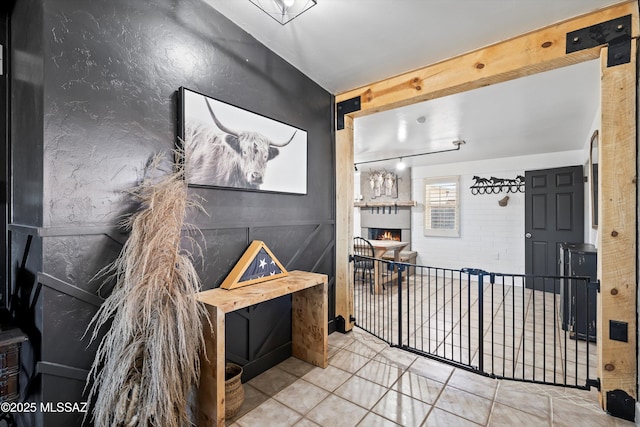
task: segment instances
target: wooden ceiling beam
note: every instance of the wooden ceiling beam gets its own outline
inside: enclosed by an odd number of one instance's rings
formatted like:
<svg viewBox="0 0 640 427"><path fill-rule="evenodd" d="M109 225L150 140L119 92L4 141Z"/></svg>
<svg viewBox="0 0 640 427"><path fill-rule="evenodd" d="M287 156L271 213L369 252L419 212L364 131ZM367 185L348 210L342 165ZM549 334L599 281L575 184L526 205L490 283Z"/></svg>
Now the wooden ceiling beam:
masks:
<svg viewBox="0 0 640 427"><path fill-rule="evenodd" d="M356 117L391 109L470 90L561 67L599 58L601 46L566 54L565 42L567 33L627 15L632 15L632 38L638 37L638 23L637 4L635 0L621 3L583 15L534 31L449 59L409 72L336 95L336 103L360 96L360 110L349 115Z"/></svg>

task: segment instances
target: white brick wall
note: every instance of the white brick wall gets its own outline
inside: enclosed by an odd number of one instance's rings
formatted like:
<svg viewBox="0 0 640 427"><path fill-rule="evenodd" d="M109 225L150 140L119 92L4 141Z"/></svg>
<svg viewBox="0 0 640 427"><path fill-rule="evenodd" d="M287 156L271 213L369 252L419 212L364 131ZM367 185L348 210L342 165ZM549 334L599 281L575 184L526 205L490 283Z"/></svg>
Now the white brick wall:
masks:
<svg viewBox="0 0 640 427"><path fill-rule="evenodd" d="M416 167L412 168L412 198L418 201L418 206L412 210L412 249L418 252L418 263L429 266L458 269L463 268L479 268L487 271L504 273L523 274L525 262L524 243L524 193L503 193L487 195L472 195L469 187L474 184L472 177L476 175L484 177L514 178L518 175L524 175L525 170L542 169L584 164L584 151L571 151L546 155L528 156L453 164ZM459 174L461 178L460 200L461 206L461 226L459 238L425 237L423 233L424 209L424 178ZM503 207L498 206L498 200L509 194L508 206Z"/></svg>

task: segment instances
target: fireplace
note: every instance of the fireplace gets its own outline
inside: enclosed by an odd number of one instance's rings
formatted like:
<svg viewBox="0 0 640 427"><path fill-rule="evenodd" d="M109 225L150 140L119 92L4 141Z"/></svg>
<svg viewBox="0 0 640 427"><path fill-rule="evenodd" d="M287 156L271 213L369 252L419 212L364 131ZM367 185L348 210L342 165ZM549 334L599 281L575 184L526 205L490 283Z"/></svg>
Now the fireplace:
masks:
<svg viewBox="0 0 640 427"><path fill-rule="evenodd" d="M387 228L368 228L368 238L374 240L388 240L401 241L402 231L401 229Z"/></svg>

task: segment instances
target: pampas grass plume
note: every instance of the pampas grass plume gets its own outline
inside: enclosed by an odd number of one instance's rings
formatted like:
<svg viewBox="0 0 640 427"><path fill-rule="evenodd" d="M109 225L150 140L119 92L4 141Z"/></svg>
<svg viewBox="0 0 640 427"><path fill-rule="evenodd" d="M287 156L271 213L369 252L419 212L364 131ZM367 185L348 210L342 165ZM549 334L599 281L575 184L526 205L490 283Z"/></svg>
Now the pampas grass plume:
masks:
<svg viewBox="0 0 640 427"><path fill-rule="evenodd" d="M119 426L142 426L177 427L189 424L188 398L193 385L198 383L200 370L199 361L200 351L204 349L203 328L208 322L207 310L195 297L200 290L200 281L192 262L191 253L181 248L185 214L189 208L202 208L198 203L188 198L183 166L178 166L174 171L158 179L146 178L131 193L140 204L140 209L125 219L122 224L131 232L117 259L98 273L107 283L115 283L113 290L91 321L88 330L92 328L91 341L99 339L101 329L108 328L99 345L88 379L89 399L92 404L92 419L96 427ZM158 171L161 157L156 155L151 166L154 171ZM187 237L196 246L195 239Z"/></svg>

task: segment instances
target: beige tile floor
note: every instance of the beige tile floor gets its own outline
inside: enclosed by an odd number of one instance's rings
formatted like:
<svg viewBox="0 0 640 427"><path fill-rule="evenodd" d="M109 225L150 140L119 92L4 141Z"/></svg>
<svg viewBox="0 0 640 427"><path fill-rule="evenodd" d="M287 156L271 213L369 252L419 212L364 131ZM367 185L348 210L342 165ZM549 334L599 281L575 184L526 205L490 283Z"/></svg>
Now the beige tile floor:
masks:
<svg viewBox="0 0 640 427"><path fill-rule="evenodd" d="M226 423L229 427L277 427L298 426L346 427L353 426L510 426L525 427L552 426L583 427L631 426L635 424L606 415L598 406L597 392L511 381L491 379L395 348L357 328L346 334L334 333L329 336L329 366L325 369L317 368L292 357L244 384L246 399L238 414Z"/></svg>

